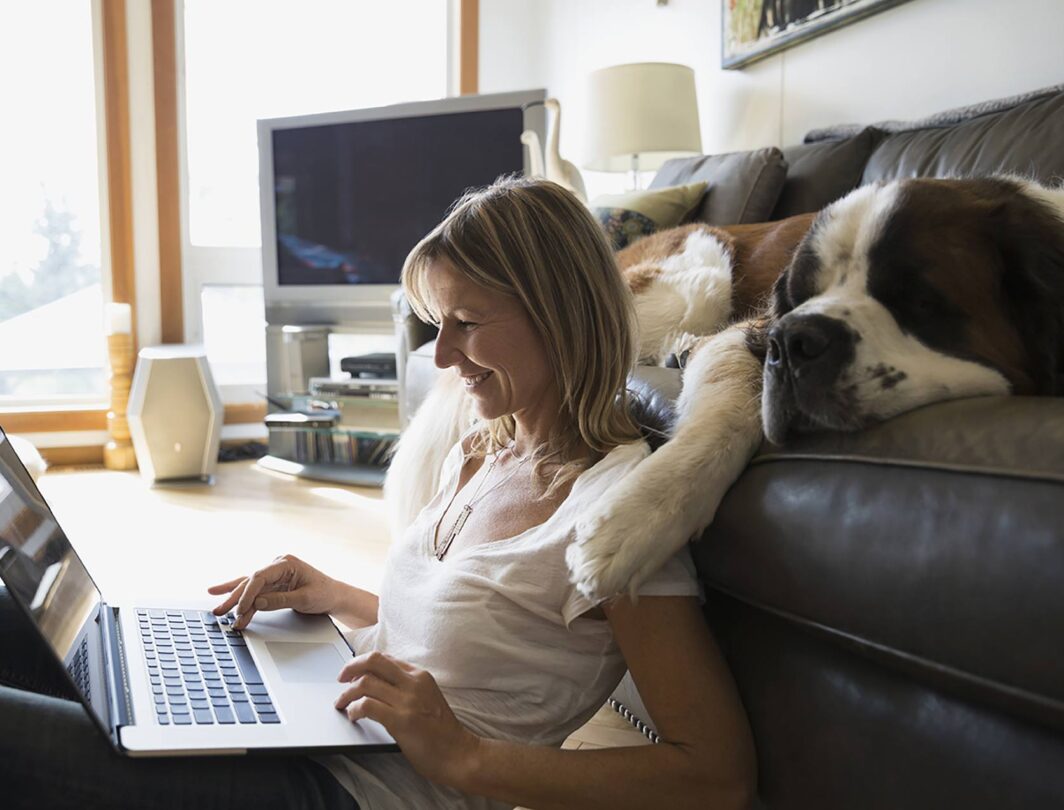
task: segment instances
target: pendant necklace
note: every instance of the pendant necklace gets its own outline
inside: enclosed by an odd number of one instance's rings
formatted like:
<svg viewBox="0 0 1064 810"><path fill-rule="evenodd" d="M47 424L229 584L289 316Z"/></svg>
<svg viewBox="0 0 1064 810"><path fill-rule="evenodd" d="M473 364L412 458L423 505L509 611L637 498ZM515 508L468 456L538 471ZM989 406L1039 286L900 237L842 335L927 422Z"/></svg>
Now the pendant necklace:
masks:
<svg viewBox="0 0 1064 810"><path fill-rule="evenodd" d="M472 498L463 506L457 518L441 544L436 539L436 546L434 550L437 560L442 561L453 542L465 526L473 510L473 506L493 491L513 478L532 453L527 454L523 457L518 457L513 449L514 441L506 447L518 462L513 471L481 494L481 490L491 475L501 455L501 451L494 455L484 475L473 494Z"/></svg>

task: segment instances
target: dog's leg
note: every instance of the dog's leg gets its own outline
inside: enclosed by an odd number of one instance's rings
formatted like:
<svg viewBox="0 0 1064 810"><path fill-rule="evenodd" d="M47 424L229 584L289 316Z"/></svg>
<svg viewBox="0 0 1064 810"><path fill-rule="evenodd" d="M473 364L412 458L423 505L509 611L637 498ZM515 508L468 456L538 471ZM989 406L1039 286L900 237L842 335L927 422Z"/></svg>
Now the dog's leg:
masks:
<svg viewBox="0 0 1064 810"><path fill-rule="evenodd" d="M393 453L384 484L384 495L392 539L400 536L432 498L439 486L439 479L444 459L470 423L471 411L469 398L458 375L448 371L440 375L404 432Z"/></svg>
<svg viewBox="0 0 1064 810"><path fill-rule="evenodd" d="M744 469L761 441L760 400L762 365L747 349L745 328L740 324L701 342L690 357L678 403L676 425L672 438L608 491L600 503L578 523L576 542L567 549L567 560L573 579L582 593L591 598L603 598L626 592L632 593L670 557L710 524L725 493Z"/></svg>

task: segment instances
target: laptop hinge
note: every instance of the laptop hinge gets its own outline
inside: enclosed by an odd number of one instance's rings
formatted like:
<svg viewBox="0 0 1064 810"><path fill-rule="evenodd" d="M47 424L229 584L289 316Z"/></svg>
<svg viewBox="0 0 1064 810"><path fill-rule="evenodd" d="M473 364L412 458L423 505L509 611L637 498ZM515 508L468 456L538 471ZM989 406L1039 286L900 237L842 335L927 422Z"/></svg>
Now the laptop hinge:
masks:
<svg viewBox="0 0 1064 810"><path fill-rule="evenodd" d="M118 728L134 724L134 720L127 667L117 609L102 603L100 612L102 647L109 702L112 727L116 737Z"/></svg>

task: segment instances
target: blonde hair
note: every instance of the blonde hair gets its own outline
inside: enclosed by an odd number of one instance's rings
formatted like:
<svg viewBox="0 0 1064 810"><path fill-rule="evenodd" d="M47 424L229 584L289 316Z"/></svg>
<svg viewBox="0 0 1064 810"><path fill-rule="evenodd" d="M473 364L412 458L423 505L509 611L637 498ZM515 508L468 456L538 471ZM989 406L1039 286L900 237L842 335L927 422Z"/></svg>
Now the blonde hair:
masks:
<svg viewBox="0 0 1064 810"><path fill-rule="evenodd" d="M425 321L438 322L428 291L427 275L432 261L444 259L478 285L516 297L524 307L543 340L561 397L561 415L545 446L536 449L535 471L543 475L543 465L552 459L559 465L547 487L547 496L614 447L637 440L641 433L629 412L626 378L637 357L632 299L598 224L577 198L554 182L505 176L487 187L469 192L456 202L448 216L413 249L403 267L401 281L414 312ZM475 434L471 450L479 455L499 450L515 437L515 421L509 415L486 421ZM587 460L582 446L590 448L594 457Z"/></svg>

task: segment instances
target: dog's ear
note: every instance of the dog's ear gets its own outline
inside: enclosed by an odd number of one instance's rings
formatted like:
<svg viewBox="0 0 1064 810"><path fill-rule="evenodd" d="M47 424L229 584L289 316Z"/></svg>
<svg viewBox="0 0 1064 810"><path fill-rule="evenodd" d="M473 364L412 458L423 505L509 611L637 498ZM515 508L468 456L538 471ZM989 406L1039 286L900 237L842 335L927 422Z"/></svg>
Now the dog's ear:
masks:
<svg viewBox="0 0 1064 810"><path fill-rule="evenodd" d="M1012 321L1017 327L1029 359L1028 365L1037 395L1058 395L1064 393L1064 220L1046 204L1023 194L1017 194L996 206L995 216L998 221L994 231L1004 262L1003 289Z"/></svg>

